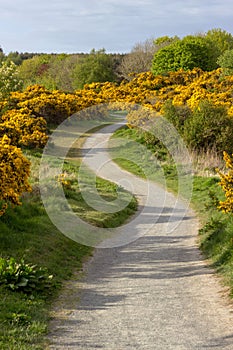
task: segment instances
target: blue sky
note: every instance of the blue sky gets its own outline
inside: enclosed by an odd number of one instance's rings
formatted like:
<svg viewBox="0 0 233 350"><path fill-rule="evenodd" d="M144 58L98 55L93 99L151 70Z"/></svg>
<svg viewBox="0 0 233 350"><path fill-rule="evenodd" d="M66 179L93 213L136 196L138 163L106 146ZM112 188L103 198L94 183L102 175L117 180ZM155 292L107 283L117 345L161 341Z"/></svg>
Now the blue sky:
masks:
<svg viewBox="0 0 233 350"><path fill-rule="evenodd" d="M0 0L0 45L6 54L10 51L29 52L65 52L69 53L88 52L93 48L97 49L105 48L107 52L129 52L134 44L150 38L166 35L177 35L181 37L199 32L204 32L213 28L222 28L233 34L233 0L181 0L177 1L167 0L39 0Z"/></svg>

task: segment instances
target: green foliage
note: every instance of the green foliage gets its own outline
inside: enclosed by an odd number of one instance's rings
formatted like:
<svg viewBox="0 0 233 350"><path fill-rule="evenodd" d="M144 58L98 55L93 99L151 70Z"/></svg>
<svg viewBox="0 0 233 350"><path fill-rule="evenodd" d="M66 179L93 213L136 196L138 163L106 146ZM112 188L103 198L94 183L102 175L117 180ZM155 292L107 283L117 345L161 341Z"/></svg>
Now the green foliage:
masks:
<svg viewBox="0 0 233 350"><path fill-rule="evenodd" d="M74 72L74 88L79 89L83 88L85 84L96 82L104 82L108 81L112 82L115 79L113 67L113 61L112 57L106 54L105 49L103 49L96 51L93 49L87 57L83 58L81 62L75 67Z"/></svg>
<svg viewBox="0 0 233 350"><path fill-rule="evenodd" d="M5 57L5 55L2 48L0 46L0 64L4 61Z"/></svg>
<svg viewBox="0 0 233 350"><path fill-rule="evenodd" d="M215 150L219 155L225 150L231 150L233 146L233 120L228 115L225 107L221 106L217 106L208 101L201 101L197 108L192 111L186 106L176 106L169 100L163 105L163 116L169 120L175 127L184 140L191 149L200 151Z"/></svg>
<svg viewBox="0 0 233 350"><path fill-rule="evenodd" d="M212 45L215 52L215 55L216 59L227 50L232 49L233 49L233 38L232 34L226 31L219 28L209 30L205 35L205 38L210 41Z"/></svg>
<svg viewBox="0 0 233 350"><path fill-rule="evenodd" d="M213 61L211 48L209 42L205 38L196 36L187 36L181 40L177 40L173 42L168 46L164 47L155 53L152 65L152 71L155 75L164 74L171 71L176 71L180 69L189 70L198 67L205 71L208 71L216 68L216 63Z"/></svg>
<svg viewBox="0 0 233 350"><path fill-rule="evenodd" d="M0 285L3 285L9 289L13 291L17 291L27 293L25 294L30 294L34 292L44 292L44 291L52 288L52 280L53 276L49 274L47 268L37 267L36 265L28 264L22 259L18 262L12 257L8 259L4 258L0 258Z"/></svg>
<svg viewBox="0 0 233 350"><path fill-rule="evenodd" d="M228 151L232 149L233 145L233 119L228 116L227 112L225 107L221 106L217 106L212 103L208 101L202 101L197 108L195 108L190 117L186 119L184 123L183 136L188 145L193 149L199 150L203 150L214 149L221 154L224 150Z"/></svg>
<svg viewBox="0 0 233 350"><path fill-rule="evenodd" d="M48 89L52 89L54 88L68 92L73 91L73 72L76 66L80 61L81 59L79 55L71 55L61 54L52 56L49 64L49 68L45 75L40 78L40 84L44 85Z"/></svg>
<svg viewBox="0 0 233 350"><path fill-rule="evenodd" d="M170 37L166 35L167 36L162 36L155 39L154 41L155 45L159 46L160 47L168 46L169 45L181 39L178 36Z"/></svg>
<svg viewBox="0 0 233 350"><path fill-rule="evenodd" d="M19 69L19 75L24 82L24 86L33 85L39 83L40 79L38 78L45 76L49 68L49 63L51 56L52 55L48 55L44 54L45 55L37 55L28 60L24 60L22 64Z"/></svg>
<svg viewBox="0 0 233 350"><path fill-rule="evenodd" d="M191 110L186 106L175 106L172 102L172 100L169 100L164 103L162 110L162 113L164 117L170 121L175 127L178 132L182 135L184 130L184 124L187 119L190 118L191 114Z"/></svg>
<svg viewBox="0 0 233 350"><path fill-rule="evenodd" d="M218 58L217 62L219 65L223 70L223 74L226 75L233 75L233 49L228 49Z"/></svg>
<svg viewBox="0 0 233 350"><path fill-rule="evenodd" d="M16 52L11 52L7 55L6 60L8 62L12 62L16 65L18 66L22 64L23 60L22 56L18 53L20 52L14 51Z"/></svg>
<svg viewBox="0 0 233 350"><path fill-rule="evenodd" d="M115 73L117 70L123 56L119 54L106 54L104 49L98 51L92 50L90 54L38 54L28 59L23 59L22 63L19 67L19 73L20 77L24 82L24 87L37 84L42 85L47 89L52 90L61 90L69 92L81 87L87 82L91 81L106 81L119 80ZM79 76L81 80L80 84Z"/></svg>

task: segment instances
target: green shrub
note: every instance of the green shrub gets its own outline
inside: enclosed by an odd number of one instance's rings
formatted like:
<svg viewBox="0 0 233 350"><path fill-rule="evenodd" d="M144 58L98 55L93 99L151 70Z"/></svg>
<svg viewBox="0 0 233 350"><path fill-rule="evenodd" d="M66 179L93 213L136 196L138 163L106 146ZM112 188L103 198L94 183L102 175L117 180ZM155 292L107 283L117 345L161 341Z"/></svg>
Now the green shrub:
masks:
<svg viewBox="0 0 233 350"><path fill-rule="evenodd" d="M219 57L217 61L220 66L223 70L223 75L232 75L233 73L233 49L228 49L230 50L227 50Z"/></svg>
<svg viewBox="0 0 233 350"><path fill-rule="evenodd" d="M178 132L182 135L185 121L190 117L192 113L189 107L187 106L175 106L172 102L172 100L169 100L164 103L162 110L163 116L173 124Z"/></svg>
<svg viewBox="0 0 233 350"><path fill-rule="evenodd" d="M222 106L217 106L212 103L208 101L201 101L197 108L195 108L190 117L185 120L184 125L183 135L184 139L187 143L192 149L201 150L215 149L221 155L223 151L231 151L233 147L233 119L228 116L226 108Z"/></svg>
<svg viewBox="0 0 233 350"><path fill-rule="evenodd" d="M172 71L177 71L180 69L186 70L191 70L198 67L205 71L210 71L216 68L216 59L217 58L213 57L211 45L204 37L190 35L185 37L181 40L174 41L169 45L160 49L155 53L152 64L152 71L154 75L158 75L165 74Z"/></svg>

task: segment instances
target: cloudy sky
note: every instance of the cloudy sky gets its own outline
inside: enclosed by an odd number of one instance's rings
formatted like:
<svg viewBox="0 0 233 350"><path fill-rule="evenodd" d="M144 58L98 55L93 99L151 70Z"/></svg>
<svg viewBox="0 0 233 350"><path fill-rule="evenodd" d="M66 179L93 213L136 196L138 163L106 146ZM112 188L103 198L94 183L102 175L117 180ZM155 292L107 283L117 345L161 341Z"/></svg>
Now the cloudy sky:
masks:
<svg viewBox="0 0 233 350"><path fill-rule="evenodd" d="M193 34L206 31L213 28L222 28L233 34L233 0L118 0L0 0L0 45L6 54L10 51L29 52L88 52L93 48L97 49L105 48L107 52L129 52L134 45L149 38L167 35L177 35L181 37L188 34Z"/></svg>

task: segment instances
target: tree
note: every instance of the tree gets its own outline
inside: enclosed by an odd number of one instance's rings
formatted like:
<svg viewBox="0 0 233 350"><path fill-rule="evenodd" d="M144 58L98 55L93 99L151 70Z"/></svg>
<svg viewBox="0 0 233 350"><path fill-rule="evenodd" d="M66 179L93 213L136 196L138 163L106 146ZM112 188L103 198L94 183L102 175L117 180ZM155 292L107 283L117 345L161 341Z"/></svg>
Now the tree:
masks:
<svg viewBox="0 0 233 350"><path fill-rule="evenodd" d="M180 69L189 70L198 67L205 71L209 71L215 68L216 64L213 59L212 54L210 43L203 37L197 36L187 36L181 40L177 40L173 42L169 45L161 49L155 53L152 65L152 72L156 75L163 74L172 71L176 71Z"/></svg>
<svg viewBox="0 0 233 350"><path fill-rule="evenodd" d="M178 37L172 37L164 36L156 39L152 38L153 39L148 39L144 42L136 44L133 48L130 53L126 54L122 60L121 64L119 67L119 73L120 77L124 78L124 79L129 81L133 79L135 75L140 73L150 71L151 69L152 62L155 52L164 47L179 39Z"/></svg>
<svg viewBox="0 0 233 350"><path fill-rule="evenodd" d="M227 50L233 49L233 38L232 34L225 31L225 30L220 29L216 28L218 29L212 29L207 32L204 36L204 38L208 41L210 46L212 50L212 58L213 60L216 64L216 69L218 66L218 58Z"/></svg>
<svg viewBox="0 0 233 350"><path fill-rule="evenodd" d="M4 61L5 57L3 50L0 45L0 64Z"/></svg>
<svg viewBox="0 0 233 350"><path fill-rule="evenodd" d="M217 62L219 65L223 70L223 74L226 75L233 75L233 49L229 49L231 50L227 50L218 58Z"/></svg>
<svg viewBox="0 0 233 350"><path fill-rule="evenodd" d="M122 60L122 61L119 67L119 76L129 81L133 79L134 75L140 73L145 72L150 70L153 57L156 50L156 46L154 42L154 39L149 39L142 43L137 43L133 48L130 53L126 54Z"/></svg>
<svg viewBox="0 0 233 350"><path fill-rule="evenodd" d="M50 61L49 66L50 64L50 66L46 74L41 81L40 84L43 84L46 88L50 88L49 84L49 78L57 90L58 89L68 92L73 90L73 72L75 69L76 65L80 63L80 58L78 54L74 54L68 55L61 54L57 55L54 55Z"/></svg>
<svg viewBox="0 0 233 350"><path fill-rule="evenodd" d="M7 57L6 59L9 63L10 62L12 61L14 64L19 66L22 62L23 60L20 54L18 53L20 52L15 51L17 52L10 52Z"/></svg>
<svg viewBox="0 0 233 350"><path fill-rule="evenodd" d="M79 89L83 88L85 84L88 84L94 82L103 82L110 81L110 82L115 80L114 69L114 65L112 57L110 55L106 54L105 49L97 50L93 49L87 57L84 57L76 66L73 73L73 79L74 77L73 85L74 89Z"/></svg>
<svg viewBox="0 0 233 350"><path fill-rule="evenodd" d="M163 37L159 37L154 40L154 44L159 48L157 49L162 49L160 48L165 47L181 39L177 36L172 37L166 36L161 36Z"/></svg>
<svg viewBox="0 0 233 350"><path fill-rule="evenodd" d="M20 78L24 81L24 87L26 87L29 85L39 84L43 83L41 82L43 75L45 75L48 70L50 66L49 63L51 59L51 55L47 54L44 54L40 55L36 55L29 59L24 60L19 68L19 74Z"/></svg>
<svg viewBox="0 0 233 350"><path fill-rule="evenodd" d="M205 38L213 43L215 47L215 50L217 50L216 54L219 56L220 55L227 50L232 49L233 49L233 38L232 34L227 32L227 31L217 28L218 29L213 29L208 31L205 35Z"/></svg>

